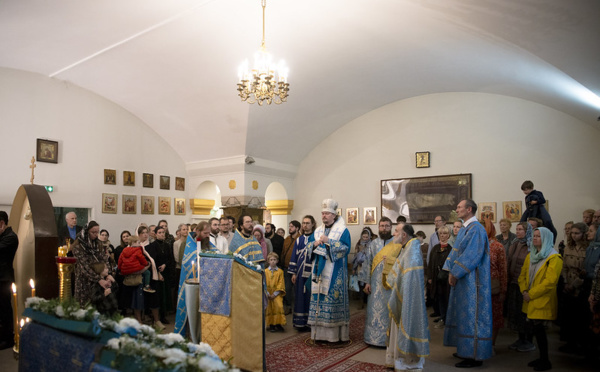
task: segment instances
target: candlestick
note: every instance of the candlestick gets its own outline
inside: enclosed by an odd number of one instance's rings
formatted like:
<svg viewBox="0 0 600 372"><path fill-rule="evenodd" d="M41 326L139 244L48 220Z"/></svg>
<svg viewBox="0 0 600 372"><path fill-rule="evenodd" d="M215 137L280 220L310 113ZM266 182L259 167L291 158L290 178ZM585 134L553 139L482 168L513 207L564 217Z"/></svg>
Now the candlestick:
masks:
<svg viewBox="0 0 600 372"><path fill-rule="evenodd" d="M16 347L17 345L17 351L18 349L19 338L18 325L18 307L17 292L17 288L15 283L12 283L13 300L13 304L14 308L13 307L14 328L14 341Z"/></svg>
<svg viewBox="0 0 600 372"><path fill-rule="evenodd" d="M77 259L73 257L56 257L57 267L58 265L59 281L59 296L62 301L71 299L71 274L74 268Z"/></svg>
<svg viewBox="0 0 600 372"><path fill-rule="evenodd" d="M31 288L31 297L35 297L35 292L36 294L35 287L35 283L33 279L30 279L29 283Z"/></svg>

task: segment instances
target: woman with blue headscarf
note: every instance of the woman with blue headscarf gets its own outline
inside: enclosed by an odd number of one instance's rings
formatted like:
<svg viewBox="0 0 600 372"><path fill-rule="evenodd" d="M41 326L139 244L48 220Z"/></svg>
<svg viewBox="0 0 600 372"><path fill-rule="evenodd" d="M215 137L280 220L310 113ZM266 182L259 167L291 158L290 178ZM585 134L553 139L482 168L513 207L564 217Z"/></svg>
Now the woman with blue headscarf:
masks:
<svg viewBox="0 0 600 372"><path fill-rule="evenodd" d="M553 233L545 227L534 229L532 242L529 248L530 252L523 264L519 280L520 289L523 294L523 306L522 311L527 314L527 320L533 324L533 332L538 344L540 358L530 362L527 366L534 367L534 371L545 371L552 368L548 355L548 342L545 328L548 322L557 318L557 299L556 288L562 269L562 258L553 246Z"/></svg>

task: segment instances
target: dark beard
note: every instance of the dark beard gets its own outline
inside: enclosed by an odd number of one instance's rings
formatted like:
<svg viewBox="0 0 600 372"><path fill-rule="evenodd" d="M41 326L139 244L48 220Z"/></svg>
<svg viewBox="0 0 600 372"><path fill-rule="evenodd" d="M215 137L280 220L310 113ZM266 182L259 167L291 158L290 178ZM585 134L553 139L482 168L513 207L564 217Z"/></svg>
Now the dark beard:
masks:
<svg viewBox="0 0 600 372"><path fill-rule="evenodd" d="M390 239L392 236L391 232L389 233L381 233L380 231L380 238L385 241Z"/></svg>

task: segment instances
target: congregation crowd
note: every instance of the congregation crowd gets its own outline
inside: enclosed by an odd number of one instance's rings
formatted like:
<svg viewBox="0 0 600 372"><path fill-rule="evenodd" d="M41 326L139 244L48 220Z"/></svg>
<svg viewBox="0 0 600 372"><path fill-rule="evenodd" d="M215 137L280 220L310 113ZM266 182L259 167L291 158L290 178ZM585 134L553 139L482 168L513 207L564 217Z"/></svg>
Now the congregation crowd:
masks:
<svg viewBox="0 0 600 372"><path fill-rule="evenodd" d="M463 359L456 367L468 368L480 366L495 353L496 338L501 329L506 328L515 334L516 340L508 348L520 352L539 351L539 357L528 364L537 372L552 369L546 329L552 323L560 327L560 339L563 343L557 351L584 358L591 367L600 365L597 354L600 336L600 210L587 209L582 213L582 222L567 221L564 230L564 239L555 245L556 234L545 226L543 219L525 214L521 222L516 224L515 233L511 231L512 223L507 219L499 220L500 231L498 235L489 215L476 222L474 213L468 214L448 227L445 216L435 216L435 231L427 244L422 230L416 233L422 256L427 304L433 308L431 315L435 328L444 329L444 345L459 347L455 357ZM393 304L395 295L385 283L386 279L377 257L385 246L393 242L391 234L392 221L385 217L379 221L379 237L368 227L362 230L361 240L357 243L352 272L357 274L367 307L367 316L364 339L367 344L382 347L387 345L390 322L387 304ZM472 299L460 298L453 266L468 275L475 274L474 286L464 288ZM465 235L477 228L474 224L479 225L480 235L464 250ZM477 207L467 201L467 206L473 213ZM551 221L549 214L544 210L544 219ZM457 338L452 334L462 328ZM464 307L456 314L457 307ZM468 330L469 323L475 327Z"/></svg>
<svg viewBox="0 0 600 372"><path fill-rule="evenodd" d="M286 315L292 313L293 328L300 332L309 332L315 345L349 344L349 283L354 275L357 283L351 290L360 290L366 309L364 340L369 345L386 348L386 366L401 370L421 370L429 353L429 317L434 317L434 328L444 329L444 345L456 347L459 368L478 367L493 356L498 333L504 328L514 331L516 340L509 348L521 352L539 351L539 356L528 365L537 371L551 370L546 330L551 321L560 326L561 352L581 355L595 364L600 328L600 210L584 210L581 222L567 222L563 240L556 244L556 232L545 209L543 195L524 183L527 209L513 234L511 221L502 218L498 235L490 215L477 219L477 203L469 199L461 200L456 209L458 219L448 226L447 216L435 216L435 230L427 244L425 235L399 217L395 227L388 217L380 218L377 234L365 226L353 252L346 223L337 213L338 203L326 198L321 205L321 225L311 215L290 222L287 236L269 222L264 227L245 214L237 221L232 217L215 218L195 224L179 224L173 236L165 219L155 225L140 224L133 230L122 230L116 248L111 242L109 233L92 220L81 228L73 211L66 215L66 227L58 233L62 244L69 243L73 257L77 258L74 295L82 306L92 302L101 313L132 313L140 322L146 313L159 331L165 328L167 314L176 312L179 289L191 262L185 255L188 250L240 255L250 263L261 265L265 273L266 325L271 332L285 331ZM4 212L0 217L0 237L13 236ZM351 252L355 256L349 266L348 256ZM434 312L426 313L430 305Z"/></svg>

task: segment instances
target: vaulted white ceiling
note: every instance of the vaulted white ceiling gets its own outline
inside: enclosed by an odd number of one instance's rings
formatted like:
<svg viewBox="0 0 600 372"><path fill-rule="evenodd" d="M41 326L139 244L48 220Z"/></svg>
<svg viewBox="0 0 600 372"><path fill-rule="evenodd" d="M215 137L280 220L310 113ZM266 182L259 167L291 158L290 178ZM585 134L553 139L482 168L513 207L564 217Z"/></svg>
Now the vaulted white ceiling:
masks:
<svg viewBox="0 0 600 372"><path fill-rule="evenodd" d="M487 92L526 99L555 108L596 127L600 113L600 1L587 0L268 0L266 11L266 46L276 59L284 58L290 69L290 96L287 103L261 107L241 102L236 92L237 68L241 61L252 56L260 45L262 14L259 0L0 0L0 66L33 72L69 82L99 94L134 114L160 135L189 163L245 155L296 166L324 137L360 115L391 102L425 94L449 92Z"/></svg>

